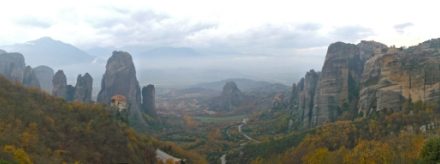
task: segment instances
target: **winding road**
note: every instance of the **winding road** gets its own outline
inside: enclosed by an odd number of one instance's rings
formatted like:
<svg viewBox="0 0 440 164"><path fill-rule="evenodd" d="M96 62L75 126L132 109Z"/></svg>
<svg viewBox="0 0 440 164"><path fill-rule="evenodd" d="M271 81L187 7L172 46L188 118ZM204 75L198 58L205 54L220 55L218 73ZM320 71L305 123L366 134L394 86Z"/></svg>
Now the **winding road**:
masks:
<svg viewBox="0 0 440 164"><path fill-rule="evenodd" d="M249 136L245 133L242 130L243 126L247 124L248 120L248 118L244 118L241 123L237 126L239 132L243 137L252 142L260 143L261 142ZM221 164L226 164L227 160L226 162L226 154L223 154L220 158ZM246 145L246 143L242 143L241 145L240 143L241 147L245 145ZM229 135L228 130L226 133Z"/></svg>

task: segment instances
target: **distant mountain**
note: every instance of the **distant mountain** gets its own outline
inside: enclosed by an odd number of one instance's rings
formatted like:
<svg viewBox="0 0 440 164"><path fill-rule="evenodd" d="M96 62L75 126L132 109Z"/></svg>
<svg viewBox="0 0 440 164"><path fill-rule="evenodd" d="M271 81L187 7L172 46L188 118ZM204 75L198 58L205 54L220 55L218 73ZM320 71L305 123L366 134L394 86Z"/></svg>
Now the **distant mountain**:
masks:
<svg viewBox="0 0 440 164"><path fill-rule="evenodd" d="M219 81L204 83L202 83L190 86L189 88L201 88L214 90L221 91L223 87L227 82L234 81L241 91L246 92L263 92L267 93L274 92L283 92L288 91L289 87L283 84L266 82L267 81L257 81L249 79L239 78L234 78L232 79L228 79Z"/></svg>
<svg viewBox="0 0 440 164"><path fill-rule="evenodd" d="M47 65L52 67L56 67L74 64L83 63L88 63L93 61L94 57L74 46L48 37L44 37L39 39L18 44L4 46L0 47L10 52L19 52L23 54L25 58L27 63L33 66L42 65Z"/></svg>

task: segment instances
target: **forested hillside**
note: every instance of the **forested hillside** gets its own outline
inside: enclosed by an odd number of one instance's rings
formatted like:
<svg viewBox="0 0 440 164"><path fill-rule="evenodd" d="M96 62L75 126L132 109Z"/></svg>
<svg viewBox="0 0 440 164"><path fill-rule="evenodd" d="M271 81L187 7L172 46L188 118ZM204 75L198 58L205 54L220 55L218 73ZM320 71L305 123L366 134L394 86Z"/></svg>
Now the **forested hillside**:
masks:
<svg viewBox="0 0 440 164"><path fill-rule="evenodd" d="M160 142L151 137L138 134L124 123L113 117L110 111L104 105L72 103L68 103L61 99L50 96L36 89L27 89L18 84L13 84L4 78L0 76L0 161L6 163L102 163L156 163L155 148L166 148L169 153L186 158L191 162L203 163L205 161L199 155L187 152L174 145Z"/></svg>
<svg viewBox="0 0 440 164"><path fill-rule="evenodd" d="M294 132L286 136L267 139L263 143L247 145L243 148L242 153L238 152L229 155L231 161L239 163L345 163L431 163L438 160L438 151L440 147L440 143L436 137L440 134L439 123L439 110L419 102L407 104L409 106L408 110L397 112L384 112L378 113L368 118L359 118L353 121L338 121L315 128L304 131Z"/></svg>

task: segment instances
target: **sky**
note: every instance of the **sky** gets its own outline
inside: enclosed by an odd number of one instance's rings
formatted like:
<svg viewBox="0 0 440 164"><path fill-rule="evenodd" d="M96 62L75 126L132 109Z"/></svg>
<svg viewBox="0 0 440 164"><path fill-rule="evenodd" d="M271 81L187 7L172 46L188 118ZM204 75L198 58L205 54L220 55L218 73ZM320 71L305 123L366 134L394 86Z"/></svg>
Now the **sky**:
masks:
<svg viewBox="0 0 440 164"><path fill-rule="evenodd" d="M276 70L300 68L287 65L297 65L317 69L321 67L327 46L333 42L340 41L356 43L362 40L375 40L389 45L404 46L410 46L432 38L440 37L440 23L437 19L439 2L434 0L400 1L370 0L366 1L350 0L224 0L150 0L146 1L132 0L80 0L70 1L48 0L31 1L16 0L3 2L0 12L0 45L4 45L24 42L46 36L72 44L82 49L107 48L122 49L128 47L144 47L148 48L163 47L187 47L195 49L204 54L228 55L238 65L244 63L243 69L255 70L259 68L252 63L258 62ZM230 65L235 63L220 61L211 61L209 65Z"/></svg>

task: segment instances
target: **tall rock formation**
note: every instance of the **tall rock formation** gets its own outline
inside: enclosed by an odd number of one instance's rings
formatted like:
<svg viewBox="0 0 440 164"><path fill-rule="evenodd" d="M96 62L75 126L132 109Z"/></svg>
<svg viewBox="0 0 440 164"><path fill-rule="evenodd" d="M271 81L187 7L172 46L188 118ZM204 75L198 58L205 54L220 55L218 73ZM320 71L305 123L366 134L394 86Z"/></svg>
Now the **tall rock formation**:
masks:
<svg viewBox="0 0 440 164"><path fill-rule="evenodd" d="M238 88L235 82L231 81L225 84L223 88L221 98L221 102L223 110L230 111L234 109L236 107L240 105L244 97L242 93Z"/></svg>
<svg viewBox="0 0 440 164"><path fill-rule="evenodd" d="M302 124L304 128L308 128L321 125L327 122L332 122L338 119L352 119L357 115L367 116L375 112L384 110L391 111L399 111L405 109L411 110L412 106L407 104L418 102L422 102L427 105L432 107L436 107L440 106L440 39L433 39L412 47L406 48L397 48L393 47L389 48L384 44L372 41L363 41L356 45L339 42L331 44L328 49L327 55L320 75L311 71L293 87L290 102L290 108L296 124Z"/></svg>
<svg viewBox="0 0 440 164"><path fill-rule="evenodd" d="M20 82L20 84L23 80L23 76L25 67L25 60L22 54L18 53L8 53L4 51L3 50L1 54L0 52L0 75L2 75L7 78L7 79L16 82Z"/></svg>
<svg viewBox="0 0 440 164"><path fill-rule="evenodd" d="M150 84L147 86L142 88L142 110L143 112L148 114L151 116L155 116L157 115L156 111L155 98L155 89L154 85Z"/></svg>
<svg viewBox="0 0 440 164"><path fill-rule="evenodd" d="M55 96L66 99L67 97L67 82L66 77L63 71L62 70L58 70L55 74L52 81L53 85L52 95Z"/></svg>
<svg viewBox="0 0 440 164"><path fill-rule="evenodd" d="M52 93L52 90L53 86L52 82L54 74L54 73L53 69L47 66L38 66L34 68L33 67L33 72L36 76L40 84L40 88L48 93Z"/></svg>
<svg viewBox="0 0 440 164"><path fill-rule="evenodd" d="M322 124L326 122L330 122L334 121L343 113L348 113L353 112L357 104L360 77L363 69L362 62L360 58L360 50L356 45L339 42L335 42L329 46L318 85L319 85L317 92L318 93L315 106L313 110L313 114L312 118L313 126Z"/></svg>
<svg viewBox="0 0 440 164"><path fill-rule="evenodd" d="M405 49L390 48L375 56L366 62L362 76L359 104L359 111L362 115L366 116L374 112L383 110L396 111L402 110L405 102L424 102L436 106L440 106L440 39L434 39L422 43L416 46Z"/></svg>
<svg viewBox="0 0 440 164"><path fill-rule="evenodd" d="M40 88L40 83L37 77L33 71L33 69L29 66L27 66L24 71L23 80L22 84L27 87Z"/></svg>
<svg viewBox="0 0 440 164"><path fill-rule="evenodd" d="M293 83L289 97L289 107L287 107L293 111L291 112L294 112L298 110L299 96L300 89L299 86L299 82L298 84L294 83ZM302 81L304 80L302 79L301 79Z"/></svg>
<svg viewBox="0 0 440 164"><path fill-rule="evenodd" d="M105 73L102 79L101 85L101 89L98 95L97 101L104 104L110 104L113 96L119 95L125 97L129 107L129 116L132 126L144 126L145 122L141 116L140 109L141 111L141 94L140 87L138 81L136 77L136 73L132 58L130 54L126 52L120 51L113 51L112 55L107 62L106 69Z"/></svg>
<svg viewBox="0 0 440 164"><path fill-rule="evenodd" d="M315 70L310 70L310 71L306 73L304 80L300 83L299 90L299 102L298 104L299 108L298 108L300 115L302 118L302 127L307 128L311 127L312 125L312 117L314 113L313 109L315 105L316 97L316 92L318 88L318 83L320 75L320 74L314 71Z"/></svg>
<svg viewBox="0 0 440 164"><path fill-rule="evenodd" d="M91 102L92 100L93 79L90 75L91 74L86 73L84 76L80 75L78 75L74 93L74 98L72 98L76 101L83 102Z"/></svg>
<svg viewBox="0 0 440 164"><path fill-rule="evenodd" d="M75 91L75 87L72 85L67 85L66 88L65 98L63 98L67 101L73 101L74 99Z"/></svg>

